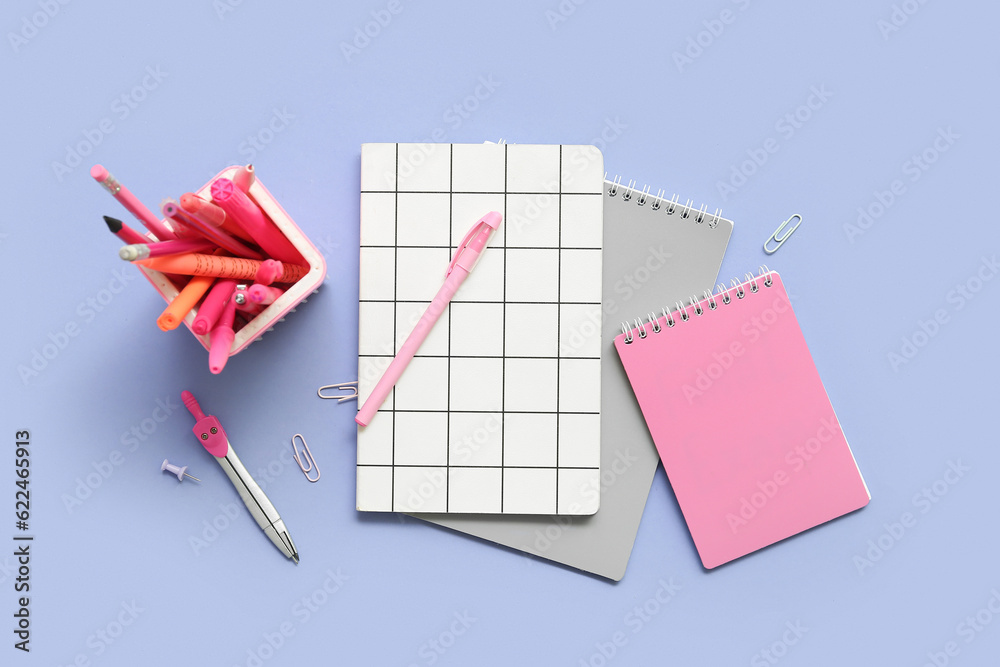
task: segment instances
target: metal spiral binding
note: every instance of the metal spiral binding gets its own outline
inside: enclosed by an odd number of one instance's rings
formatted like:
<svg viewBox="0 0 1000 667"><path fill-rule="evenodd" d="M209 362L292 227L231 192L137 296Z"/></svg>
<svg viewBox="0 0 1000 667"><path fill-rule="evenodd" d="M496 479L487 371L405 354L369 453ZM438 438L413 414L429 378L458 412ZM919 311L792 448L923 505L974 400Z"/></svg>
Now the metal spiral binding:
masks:
<svg viewBox="0 0 1000 667"><path fill-rule="evenodd" d="M636 205L643 206L651 199L650 209L657 210L663 208L668 215L679 214L682 219L693 218L694 222L698 224L707 223L709 228L715 228L722 219L722 208L716 208L714 214L709 214L707 204L696 209L693 205L693 201L689 199L683 204L679 204L679 197L675 194L668 200L664 198L665 190L659 189L656 195L652 195L647 184L640 191L635 180L630 180L627 185L622 185L621 176L616 175L611 183L607 185L607 196L612 197L617 197L620 191L623 201L630 201L635 197ZM607 181L607 172L604 179Z"/></svg>
<svg viewBox="0 0 1000 667"><path fill-rule="evenodd" d="M697 295L690 295L686 306L683 301L675 301L673 311L665 307L661 309L663 321L667 328L672 328L680 322L687 322L694 317L700 317L708 310L716 310L721 306L729 305L733 300L733 295L737 300L745 298L748 286L750 293L758 293L761 285L768 288L774 285L770 269L765 265L761 265L756 276L751 272L746 273L742 282L737 278L732 279L730 288L721 283L717 285L714 293L710 290L703 291L703 296L699 299ZM646 314L647 323L644 325L642 318L635 318L631 327L627 321L620 323L625 344L632 344L636 331L640 339L646 338L650 332L646 330L647 324L653 334L658 334L664 329L654 311ZM693 314L689 313L689 309L693 310Z"/></svg>

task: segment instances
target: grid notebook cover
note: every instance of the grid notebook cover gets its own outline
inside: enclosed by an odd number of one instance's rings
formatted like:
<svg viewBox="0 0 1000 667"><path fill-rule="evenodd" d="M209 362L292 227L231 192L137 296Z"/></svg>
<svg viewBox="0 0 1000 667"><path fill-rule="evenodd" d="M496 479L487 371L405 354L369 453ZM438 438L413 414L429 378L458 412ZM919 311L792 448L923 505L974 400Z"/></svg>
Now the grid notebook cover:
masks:
<svg viewBox="0 0 1000 667"><path fill-rule="evenodd" d="M702 296L696 296L632 322L614 342L705 568L713 568L867 505L870 495L819 376L778 273L762 271L761 275Z"/></svg>
<svg viewBox="0 0 1000 667"><path fill-rule="evenodd" d="M357 510L449 513L590 515L598 510L600 487L600 354L574 346L564 338L584 321L600 319L603 157L592 146L456 144L366 144L362 146L359 323L359 406L364 401L441 285L456 246L473 223L489 210L501 212L504 219L474 271L461 287L369 426L358 428Z"/></svg>
<svg viewBox="0 0 1000 667"><path fill-rule="evenodd" d="M625 572L659 459L614 346L621 314L658 308L664 299L672 301L713 287L734 227L732 221L723 218L720 210L711 211L664 196L663 191L637 190L615 179L604 183L603 320L583 321L567 339L601 357L601 509L596 515L583 517L450 515L417 514L422 519L614 580L620 580Z"/></svg>

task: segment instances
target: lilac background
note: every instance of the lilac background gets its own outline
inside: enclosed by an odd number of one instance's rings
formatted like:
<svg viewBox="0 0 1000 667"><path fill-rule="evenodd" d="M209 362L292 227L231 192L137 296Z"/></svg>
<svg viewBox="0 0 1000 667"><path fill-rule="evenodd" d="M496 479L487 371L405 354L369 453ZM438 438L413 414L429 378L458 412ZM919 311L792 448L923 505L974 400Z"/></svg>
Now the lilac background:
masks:
<svg viewBox="0 0 1000 667"><path fill-rule="evenodd" d="M0 222L0 278L8 289L3 344L0 537L8 546L13 529L13 433L25 427L32 431L32 653L23 656L4 625L3 664L165 665L432 664L924 665L931 655L955 665L991 665L1000 643L1000 574L997 569L996 332L1000 279L975 284L977 271L1000 249L996 212L996 3L897 2L906 23L884 35L879 26L893 15L893 2L558 3L358 2L71 2L16 0L5 4L2 27L4 215ZM658 472L626 577L617 585L404 518L355 513L352 408L318 400L316 386L355 378L359 151L363 141L418 141L441 140L602 144L608 171L724 210L737 224L721 275L727 279L766 263L782 272L816 362L874 497L863 511L709 573L702 570L662 471ZM268 188L327 255L330 273L322 292L214 378L199 344L184 331L162 334L154 324L163 304L133 268L122 265L99 216L124 213L86 174L91 163L101 162L149 205L199 186L222 167L251 160ZM222 420L251 471L269 468L267 490L293 534L304 560L295 568L266 541L244 511L229 523L220 507L239 502L219 469L195 443L177 396L189 388ZM308 485L288 457L288 437L304 433L324 470L320 484ZM905 189L853 243L845 229L898 178ZM15 601L12 547L1 547L0 615L11 627ZM717 185L770 139L775 152L733 193ZM764 257L760 246L777 224L798 211L806 222L774 257ZM53 166L107 118L113 128L68 174ZM940 128L959 135L915 181L905 163L933 145ZM831 94L794 132L778 121L807 102L814 86ZM82 503L67 509L65 500L91 472L113 470ZM51 336L65 344L36 376L20 377ZM350 58L340 48L375 19L388 23ZM182 484L157 470L165 456L206 481ZM163 73L130 109L119 100L143 82L147 66ZM889 356L915 336L923 345L911 360L893 369ZM226 528L196 553L190 542L214 520ZM674 59L692 39L708 46L680 68ZM890 547L877 562L863 566L870 540ZM918 333L938 310L948 320L929 338ZM969 301L951 291L970 280L981 290ZM348 578L330 595L322 587L337 572ZM174 411L160 424L156 403L170 399ZM969 468L949 485L949 461ZM79 335L63 341L57 333L73 323ZM895 524L908 511L913 519L901 536ZM662 584L680 587L666 605ZM271 142L253 149L248 136Z"/></svg>

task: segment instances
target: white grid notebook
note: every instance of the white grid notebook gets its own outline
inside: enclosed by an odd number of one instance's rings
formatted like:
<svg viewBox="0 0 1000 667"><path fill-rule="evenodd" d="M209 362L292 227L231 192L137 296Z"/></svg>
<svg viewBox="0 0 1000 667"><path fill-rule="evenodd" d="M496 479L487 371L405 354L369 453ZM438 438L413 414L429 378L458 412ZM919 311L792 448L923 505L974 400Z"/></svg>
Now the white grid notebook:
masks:
<svg viewBox="0 0 1000 667"><path fill-rule="evenodd" d="M364 401L440 287L457 244L480 217L493 209L504 217L480 261L451 302L369 426L358 428L357 509L361 511L589 515L598 511L600 487L600 340L580 334L601 324L603 204L603 156L593 146L460 144L363 144L361 155L361 205L359 323L359 406Z"/></svg>

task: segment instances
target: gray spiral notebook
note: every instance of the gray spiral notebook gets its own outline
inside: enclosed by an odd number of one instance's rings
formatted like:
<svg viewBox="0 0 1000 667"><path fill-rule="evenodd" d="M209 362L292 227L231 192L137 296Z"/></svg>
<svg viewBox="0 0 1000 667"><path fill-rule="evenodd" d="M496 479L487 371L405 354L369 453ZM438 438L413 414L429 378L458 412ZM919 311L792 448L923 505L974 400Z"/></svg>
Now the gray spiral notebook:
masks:
<svg viewBox="0 0 1000 667"><path fill-rule="evenodd" d="M412 516L610 579L620 580L624 575L659 458L619 358L613 348L614 337L621 332L621 319L695 297L714 287L733 228L733 222L721 217L721 212L663 197L663 190L654 195L647 188L640 191L617 180L604 182L603 281L603 323L580 324L574 345L594 345L601 357L601 403L600 510L592 516L511 516L411 514Z"/></svg>

